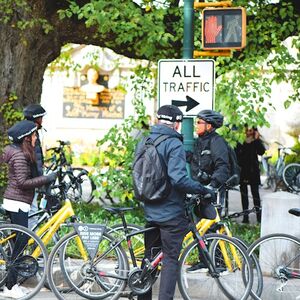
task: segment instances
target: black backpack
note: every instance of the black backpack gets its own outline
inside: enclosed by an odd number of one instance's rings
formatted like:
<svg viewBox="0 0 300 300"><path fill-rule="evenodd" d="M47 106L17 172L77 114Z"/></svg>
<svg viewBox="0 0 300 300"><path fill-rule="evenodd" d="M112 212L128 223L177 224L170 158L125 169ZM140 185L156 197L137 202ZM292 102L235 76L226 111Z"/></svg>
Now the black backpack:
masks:
<svg viewBox="0 0 300 300"><path fill-rule="evenodd" d="M234 174L235 175L235 179L234 177L230 182L230 186L235 186L239 184L240 182L240 166L239 166L236 154L233 148L227 143L228 149L229 158L230 170L230 176L231 178Z"/></svg>
<svg viewBox="0 0 300 300"><path fill-rule="evenodd" d="M162 163L156 148L161 142L171 137L167 135L161 135L154 141L149 137L144 137L142 141L141 140L141 145L135 156L133 164L133 183L135 198L141 201L147 201L151 202L165 199L169 194L171 189L171 185L168 179L166 167L164 163Z"/></svg>

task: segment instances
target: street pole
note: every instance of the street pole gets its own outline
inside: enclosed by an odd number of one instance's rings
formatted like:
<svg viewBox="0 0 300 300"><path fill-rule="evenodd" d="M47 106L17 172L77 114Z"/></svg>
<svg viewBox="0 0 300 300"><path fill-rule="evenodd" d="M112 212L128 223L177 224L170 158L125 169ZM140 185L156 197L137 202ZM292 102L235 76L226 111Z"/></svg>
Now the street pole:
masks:
<svg viewBox="0 0 300 300"><path fill-rule="evenodd" d="M183 59L193 59L194 43L194 0L184 0L184 25L183 48ZM184 146L185 150L192 150L194 142L193 136L194 126L193 122L193 118L185 117L184 116L182 126L182 132L184 139ZM190 175L190 171L188 167L188 171Z"/></svg>

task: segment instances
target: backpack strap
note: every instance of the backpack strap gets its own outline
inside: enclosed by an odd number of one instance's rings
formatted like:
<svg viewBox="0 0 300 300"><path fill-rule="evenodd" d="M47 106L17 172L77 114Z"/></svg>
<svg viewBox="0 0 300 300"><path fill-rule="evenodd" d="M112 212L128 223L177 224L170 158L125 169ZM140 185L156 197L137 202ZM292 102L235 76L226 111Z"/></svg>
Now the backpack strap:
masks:
<svg viewBox="0 0 300 300"><path fill-rule="evenodd" d="M160 135L153 143L153 144L156 148L160 143L169 138L171 137L168 135Z"/></svg>

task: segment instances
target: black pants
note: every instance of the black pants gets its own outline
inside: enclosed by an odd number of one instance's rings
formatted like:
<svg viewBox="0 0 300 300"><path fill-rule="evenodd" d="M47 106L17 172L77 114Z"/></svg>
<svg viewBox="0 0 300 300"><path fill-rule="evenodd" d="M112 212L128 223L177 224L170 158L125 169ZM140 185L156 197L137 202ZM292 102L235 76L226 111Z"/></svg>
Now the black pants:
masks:
<svg viewBox="0 0 300 300"><path fill-rule="evenodd" d="M162 223L148 223L145 227L156 227L156 229L145 233L145 258L151 259L152 256L156 254L157 250L161 247L163 255L160 284L158 300L172 300L174 296L177 279L178 267L178 260L180 253L183 239L188 231L188 222L186 218L182 216ZM152 289L146 294L138 296L138 300L152 300Z"/></svg>
<svg viewBox="0 0 300 300"><path fill-rule="evenodd" d="M240 191L241 195L242 205L243 210L245 210L249 209L248 189L248 188L247 184L240 184ZM261 202L259 192L259 185L257 184L250 184L251 194L252 194L254 206L260 207L261 206ZM260 222L261 222L261 211L258 211L257 214L257 221ZM248 219L248 215L244 217L247 217L244 219Z"/></svg>
<svg viewBox="0 0 300 300"><path fill-rule="evenodd" d="M15 240L14 249L13 249L11 261L14 262L19 256L23 251L25 246L26 245L28 240L28 236L20 233L18 233ZM27 228L28 226L28 213L22 212L24 211L19 210L19 212L9 212L11 221L14 225L15 224L23 226ZM8 289L11 289L17 282L17 273L13 266L9 269L6 281L6 285Z"/></svg>

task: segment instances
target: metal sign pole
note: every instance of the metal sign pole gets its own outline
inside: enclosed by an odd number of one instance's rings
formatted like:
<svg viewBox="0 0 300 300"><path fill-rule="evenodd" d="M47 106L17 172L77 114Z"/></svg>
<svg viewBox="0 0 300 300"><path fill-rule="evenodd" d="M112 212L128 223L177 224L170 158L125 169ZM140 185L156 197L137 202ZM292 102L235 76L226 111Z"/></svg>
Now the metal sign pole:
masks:
<svg viewBox="0 0 300 300"><path fill-rule="evenodd" d="M184 0L184 25L183 48L183 59L193 59L194 43L194 0ZM193 133L194 129L193 118L184 117L182 127L182 133L184 137L184 146L185 150L193 150L193 146L194 142ZM190 176L190 167L191 166L187 165L188 173Z"/></svg>

